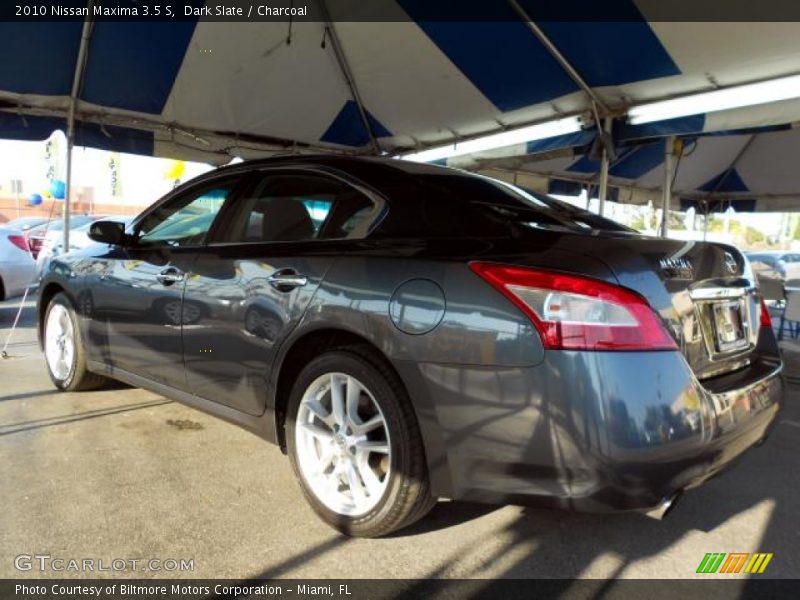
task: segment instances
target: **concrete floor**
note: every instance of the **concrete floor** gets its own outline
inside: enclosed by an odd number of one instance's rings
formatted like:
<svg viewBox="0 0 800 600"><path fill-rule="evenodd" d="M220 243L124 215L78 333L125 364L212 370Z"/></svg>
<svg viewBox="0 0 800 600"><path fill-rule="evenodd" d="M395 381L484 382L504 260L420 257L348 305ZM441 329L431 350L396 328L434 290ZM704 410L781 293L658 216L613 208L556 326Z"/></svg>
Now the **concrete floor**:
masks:
<svg viewBox="0 0 800 600"><path fill-rule="evenodd" d="M667 520L660 522L635 514L596 516L527 508L440 503L425 521L388 539L362 540L343 538L318 520L304 502L287 461L278 449L237 428L148 392L124 387L85 393L55 393L36 344L30 304L8 349L12 357L0 364L0 578L64 576L59 572L16 571L13 558L21 554L43 554L68 559L194 559L194 570L180 573L126 571L123 576L364 578L493 577L691 578L706 552L774 552L774 557L763 577L800 577L800 496L795 478L800 471L800 387L792 385L775 431L765 446L752 451L730 471L687 495ZM0 346L5 341L18 302L0 303ZM789 372L800 374L800 353L787 348Z"/></svg>

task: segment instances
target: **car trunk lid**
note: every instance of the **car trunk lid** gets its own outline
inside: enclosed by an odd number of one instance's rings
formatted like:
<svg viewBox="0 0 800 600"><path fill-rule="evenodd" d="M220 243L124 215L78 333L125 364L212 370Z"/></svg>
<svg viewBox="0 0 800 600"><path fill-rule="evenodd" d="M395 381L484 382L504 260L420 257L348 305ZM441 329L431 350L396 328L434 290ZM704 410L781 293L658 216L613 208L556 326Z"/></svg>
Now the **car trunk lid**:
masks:
<svg viewBox="0 0 800 600"><path fill-rule="evenodd" d="M742 254L733 247L716 243L673 240L636 235L614 233L596 237L591 247L597 246L593 254L607 265L622 286L633 290L644 296L664 320L698 379L705 379L738 369L750 363L757 345L760 325L760 304L751 273ZM577 248L581 243L586 253L586 235L562 235L559 245Z"/></svg>

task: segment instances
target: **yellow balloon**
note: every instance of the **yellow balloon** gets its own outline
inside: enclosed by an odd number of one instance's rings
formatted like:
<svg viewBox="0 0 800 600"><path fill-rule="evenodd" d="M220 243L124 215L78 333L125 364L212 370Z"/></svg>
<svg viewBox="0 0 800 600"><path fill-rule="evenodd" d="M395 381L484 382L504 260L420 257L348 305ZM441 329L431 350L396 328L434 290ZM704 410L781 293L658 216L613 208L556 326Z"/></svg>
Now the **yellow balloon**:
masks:
<svg viewBox="0 0 800 600"><path fill-rule="evenodd" d="M165 178L171 180L176 180L180 179L183 175L185 171L186 166L184 161L180 161L176 160L171 163L169 167L165 171Z"/></svg>
<svg viewBox="0 0 800 600"><path fill-rule="evenodd" d="M42 192L42 194L43 196L49 199L52 199L52 193L48 190L46 190Z"/></svg>

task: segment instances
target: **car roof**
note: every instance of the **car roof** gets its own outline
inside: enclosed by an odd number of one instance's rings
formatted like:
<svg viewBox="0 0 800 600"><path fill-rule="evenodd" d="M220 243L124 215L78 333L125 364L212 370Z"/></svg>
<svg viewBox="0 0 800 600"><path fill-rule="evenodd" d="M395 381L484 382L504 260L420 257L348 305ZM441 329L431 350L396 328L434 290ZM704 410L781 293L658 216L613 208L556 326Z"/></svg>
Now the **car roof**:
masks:
<svg viewBox="0 0 800 600"><path fill-rule="evenodd" d="M239 163L223 166L198 177L197 181L220 174L254 170L259 168L289 166L326 167L342 170L346 172L351 169L356 169L360 174L379 175L391 172L400 175L406 175L412 177L420 175L461 175L465 177L480 177L477 175L463 170L445 166L398 159L387 156L381 157L326 154L307 154L305 155L289 155L244 161Z"/></svg>

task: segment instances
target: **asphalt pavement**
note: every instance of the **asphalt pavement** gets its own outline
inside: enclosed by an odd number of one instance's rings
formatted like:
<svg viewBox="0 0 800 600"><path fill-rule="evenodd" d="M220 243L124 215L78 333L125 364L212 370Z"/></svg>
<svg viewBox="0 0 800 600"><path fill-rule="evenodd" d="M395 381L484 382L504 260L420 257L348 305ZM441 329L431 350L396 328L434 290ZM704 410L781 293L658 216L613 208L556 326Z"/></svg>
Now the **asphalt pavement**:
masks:
<svg viewBox="0 0 800 600"><path fill-rule="evenodd" d="M731 469L699 489L688 492L667 519L661 522L636 513L600 516L522 507L440 502L426 520L389 538L370 540L344 538L319 521L303 499L288 462L279 449L238 428L149 392L121 386L86 393L59 393L51 386L35 337L32 306L29 301L0 370L0 578L104 576L146 577L441 578L573 578L693 578L703 556L709 552L769 552L775 554L762 577L800 577L800 495L796 478L800 473L800 385L792 384L773 434L763 447L752 450ZM107 567L116 559L145 561L119 572L43 571L23 557L36 555L68 561L90 559ZM0 302L0 348L6 340L18 301ZM789 376L800 375L800 345L785 344Z"/></svg>

